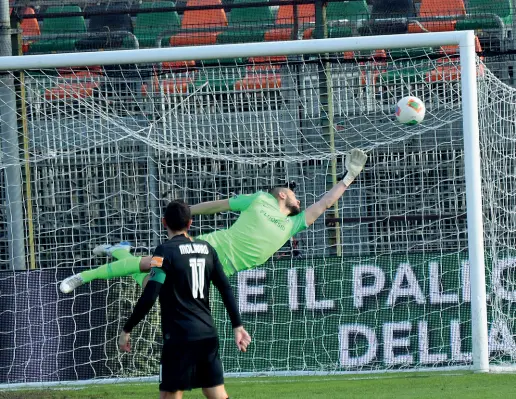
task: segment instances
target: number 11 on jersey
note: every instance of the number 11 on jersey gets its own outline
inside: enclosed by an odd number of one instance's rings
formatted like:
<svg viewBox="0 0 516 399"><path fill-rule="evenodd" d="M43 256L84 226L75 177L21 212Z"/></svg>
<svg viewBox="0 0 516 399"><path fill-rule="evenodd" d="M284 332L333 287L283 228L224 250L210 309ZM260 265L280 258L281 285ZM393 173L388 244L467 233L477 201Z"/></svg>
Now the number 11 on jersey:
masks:
<svg viewBox="0 0 516 399"><path fill-rule="evenodd" d="M190 258L189 261L192 272L192 294L194 299L198 299L198 295L202 299L204 299L204 293L205 271L205 259Z"/></svg>

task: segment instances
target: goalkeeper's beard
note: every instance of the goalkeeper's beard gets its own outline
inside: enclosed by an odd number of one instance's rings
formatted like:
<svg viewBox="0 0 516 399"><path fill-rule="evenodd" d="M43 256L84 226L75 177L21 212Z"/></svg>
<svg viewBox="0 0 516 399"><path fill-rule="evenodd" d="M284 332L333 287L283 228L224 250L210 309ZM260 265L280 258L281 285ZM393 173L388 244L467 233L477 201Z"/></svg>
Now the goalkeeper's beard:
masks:
<svg viewBox="0 0 516 399"><path fill-rule="evenodd" d="M301 211L300 207L296 205L290 204L289 205L288 203L287 208L290 211L289 216L294 216L298 215Z"/></svg>

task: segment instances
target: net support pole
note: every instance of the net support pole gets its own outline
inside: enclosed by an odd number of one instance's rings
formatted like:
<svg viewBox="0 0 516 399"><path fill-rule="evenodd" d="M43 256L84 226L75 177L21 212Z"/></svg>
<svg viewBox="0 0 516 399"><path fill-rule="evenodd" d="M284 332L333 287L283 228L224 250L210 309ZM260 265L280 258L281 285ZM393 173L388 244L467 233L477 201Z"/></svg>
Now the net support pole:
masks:
<svg viewBox="0 0 516 399"><path fill-rule="evenodd" d="M154 158L155 152L154 148L150 145L147 156L147 164L148 194L149 207L150 229L151 229L150 236L150 241L149 243L153 250L160 244L160 224L162 212L160 210L160 205L158 197L157 198L159 187L159 173L156 159Z"/></svg>
<svg viewBox="0 0 516 399"><path fill-rule="evenodd" d="M320 105L320 122L323 136L328 144L332 155L331 164L331 174L327 175L326 188L329 191L337 182L337 160L335 157L335 135L332 76L331 65L327 60L323 60L319 66L318 70ZM316 0L315 5L315 20L314 39L326 39L328 36L328 30L326 14L326 10L327 0ZM336 246L336 256L342 255L340 222L336 222L333 231L333 235L330 236L330 242ZM339 219L338 200L333 207L333 217ZM329 53L325 53L324 57L329 58Z"/></svg>
<svg viewBox="0 0 516 399"><path fill-rule="evenodd" d="M35 249L34 228L32 186L32 176L30 160L29 137L27 111L27 95L25 83L25 71L20 71L15 75L17 82L15 81L17 101L17 106L20 111L18 115L18 120L19 132L23 138L24 176L25 196L27 228L26 232L28 243L28 263L27 267L32 270L36 269L36 256ZM11 18L11 27L16 29L17 33L13 37L12 43L13 47L13 54L19 55L23 55L22 48L22 34L19 19L14 26Z"/></svg>
<svg viewBox="0 0 516 399"><path fill-rule="evenodd" d="M473 369L478 372L489 372L489 358L485 269L483 233L482 203L481 180L478 110L475 41L475 36L471 30L463 34L460 41L461 78L463 109L463 122L466 184L467 218L470 275L472 329L472 343Z"/></svg>
<svg viewBox="0 0 516 399"><path fill-rule="evenodd" d="M24 218L22 196L22 176L18 138L17 113L15 90L13 76L8 73L1 73L0 78L0 131L0 138L2 157L2 164L7 165L4 170L5 176L6 219L10 261L12 270L22 270L26 269L25 259ZM12 49L9 4L8 0L2 0L0 4L0 56L12 56Z"/></svg>

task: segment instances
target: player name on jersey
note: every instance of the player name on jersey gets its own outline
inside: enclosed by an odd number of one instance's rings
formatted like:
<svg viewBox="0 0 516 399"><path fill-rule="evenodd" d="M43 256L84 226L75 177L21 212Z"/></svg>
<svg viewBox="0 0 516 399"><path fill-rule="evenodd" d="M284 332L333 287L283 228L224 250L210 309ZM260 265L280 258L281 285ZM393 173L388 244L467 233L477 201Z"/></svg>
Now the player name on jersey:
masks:
<svg viewBox="0 0 516 399"><path fill-rule="evenodd" d="M181 255L196 254L202 254L206 255L210 253L209 252L207 245L203 244L199 244L193 243L191 244L183 244L179 246L179 248Z"/></svg>

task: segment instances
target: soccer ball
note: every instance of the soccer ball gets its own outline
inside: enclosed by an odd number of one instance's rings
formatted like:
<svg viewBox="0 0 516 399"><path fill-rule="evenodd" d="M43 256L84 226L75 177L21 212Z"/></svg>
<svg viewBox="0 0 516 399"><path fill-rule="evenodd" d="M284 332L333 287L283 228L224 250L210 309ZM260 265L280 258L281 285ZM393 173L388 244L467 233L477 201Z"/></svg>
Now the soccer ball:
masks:
<svg viewBox="0 0 516 399"><path fill-rule="evenodd" d="M414 125L418 124L422 122L425 116L426 109L424 104L418 97L408 96L401 99L397 104L395 112L396 117L399 122L408 125Z"/></svg>

